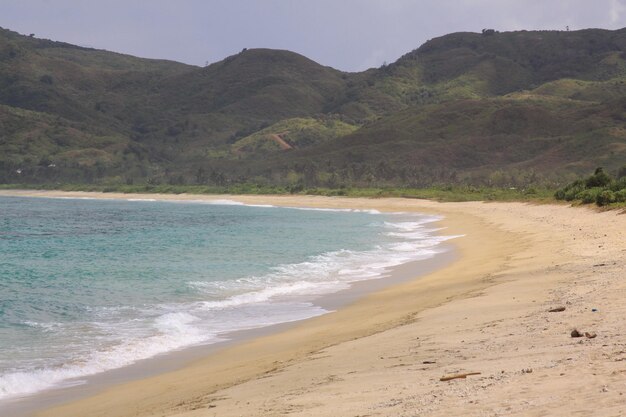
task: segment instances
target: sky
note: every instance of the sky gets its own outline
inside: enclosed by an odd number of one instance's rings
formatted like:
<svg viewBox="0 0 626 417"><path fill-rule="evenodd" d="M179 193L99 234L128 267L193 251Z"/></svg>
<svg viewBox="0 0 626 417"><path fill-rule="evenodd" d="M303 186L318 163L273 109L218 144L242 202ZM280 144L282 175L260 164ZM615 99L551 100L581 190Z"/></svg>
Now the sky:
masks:
<svg viewBox="0 0 626 417"><path fill-rule="evenodd" d="M259 47L290 50L306 56L322 64L346 71L359 71L394 61L402 55L416 48L429 39L449 33L463 31L479 32L484 28L493 28L499 31L552 29L556 30L594 28L616 29L626 27L626 0L307 0L36 0L0 0L0 26L20 33L74 44L150 58L168 59L198 65L215 62L246 48Z"/></svg>

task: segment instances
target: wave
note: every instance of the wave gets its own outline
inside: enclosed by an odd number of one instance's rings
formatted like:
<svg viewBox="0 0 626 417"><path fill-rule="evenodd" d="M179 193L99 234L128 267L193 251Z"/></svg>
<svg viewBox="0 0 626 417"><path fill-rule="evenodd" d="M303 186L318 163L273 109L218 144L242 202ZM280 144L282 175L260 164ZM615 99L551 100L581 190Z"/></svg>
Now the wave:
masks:
<svg viewBox="0 0 626 417"><path fill-rule="evenodd" d="M313 303L315 297L349 288L353 282L386 277L393 267L409 262L430 258L445 250L440 243L457 236L434 235L436 228L426 227L430 223L441 220L440 216L415 216L406 221L376 223L382 227L381 234L387 237L386 241L369 250L355 251L345 249L312 256L303 262L276 266L264 275L243 277L236 280L210 281L193 281L186 283L200 301L149 306L129 314L127 305L102 311L98 323L90 323L112 338L104 343L108 347L83 355L80 360L41 367L27 371L11 371L0 376L0 400L27 395L56 386L78 384L87 376L130 365L140 360L194 345L215 343L224 340L228 333L314 317L329 312ZM56 331L57 324L28 322L27 325L45 332ZM374 210L326 209L291 207L300 210L380 213ZM202 203L226 205L244 205L232 200L202 201ZM106 319L116 315L126 318L126 322L112 322ZM76 329L77 335L84 330Z"/></svg>
<svg viewBox="0 0 626 417"><path fill-rule="evenodd" d="M298 210L311 211L335 212L341 212L360 213L377 214L381 214L380 210L370 209L365 209L331 208L324 208L302 207L289 206L285 206L282 208L294 209Z"/></svg>
<svg viewBox="0 0 626 417"><path fill-rule="evenodd" d="M218 199L214 200L181 200L176 202L208 204L211 205L228 205L252 207L269 208L279 208L300 210L307 211L337 212L363 213L374 214L381 214L380 210L370 209L360 209L338 208L321 208L309 207L287 206L279 206L268 204L258 204L244 203L239 201L227 199Z"/></svg>
<svg viewBox="0 0 626 417"><path fill-rule="evenodd" d="M351 283L366 280L383 278L389 273L391 268L408 262L426 259L444 251L439 244L460 236L449 236L433 235L433 232L441 229L425 228L424 225L440 220L439 216L426 216L415 221L394 223L384 222L386 229L399 229L403 232L389 232L384 234L399 239L366 251L339 250L311 257L305 262L282 265L272 268L270 273L262 276L250 276L235 280L213 281L192 281L187 283L191 288L212 298L228 296L224 299L207 301L202 304L205 309L221 309L255 303L263 303L288 296L299 297L328 294L348 288Z"/></svg>
<svg viewBox="0 0 626 417"><path fill-rule="evenodd" d="M364 213L373 214L381 214L380 210L372 209L359 209L337 208L322 208L308 207L286 206L279 206L268 204L256 204L244 203L239 201L227 199L203 200L199 200L187 199L183 200L169 199L165 200L150 198L105 198L108 200L134 202L157 202L187 204L201 204L227 206L241 206L263 208L281 208L311 211L338 212ZM51 196L45 198L72 200L102 200L102 198L98 197L60 196ZM405 213L390 213L393 214L407 214Z"/></svg>
<svg viewBox="0 0 626 417"><path fill-rule="evenodd" d="M159 332L155 336L127 341L112 347L94 352L83 359L55 366L44 367L26 372L20 371L7 373L0 376L0 399L7 398L34 393L71 379L83 377L129 365L139 360L149 358L158 354L178 349L207 339L207 334L200 334L199 330L191 324L199 318L183 312L177 312L164 315L155 320L155 329ZM81 383L81 381L74 381L71 385Z"/></svg>

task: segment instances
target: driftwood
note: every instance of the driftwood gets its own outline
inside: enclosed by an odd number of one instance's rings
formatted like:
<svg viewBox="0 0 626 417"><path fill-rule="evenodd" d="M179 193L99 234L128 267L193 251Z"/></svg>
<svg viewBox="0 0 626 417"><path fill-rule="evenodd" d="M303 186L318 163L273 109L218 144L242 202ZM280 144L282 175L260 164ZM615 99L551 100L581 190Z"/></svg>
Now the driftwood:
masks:
<svg viewBox="0 0 626 417"><path fill-rule="evenodd" d="M557 308L553 308L547 311L551 312L560 312L565 311L566 308L564 307L555 307Z"/></svg>
<svg viewBox="0 0 626 417"><path fill-rule="evenodd" d="M471 373L466 373L450 375L441 377L439 381L449 381L455 379L464 379L468 376L475 375L479 375L482 373L480 372L469 372Z"/></svg>

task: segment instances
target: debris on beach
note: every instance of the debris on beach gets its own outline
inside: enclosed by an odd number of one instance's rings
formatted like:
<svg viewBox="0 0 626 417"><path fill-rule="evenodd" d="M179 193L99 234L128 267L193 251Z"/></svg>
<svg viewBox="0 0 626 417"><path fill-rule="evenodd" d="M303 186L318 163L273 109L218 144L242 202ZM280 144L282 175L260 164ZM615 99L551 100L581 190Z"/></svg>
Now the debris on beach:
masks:
<svg viewBox="0 0 626 417"><path fill-rule="evenodd" d="M573 329L571 333L571 337L574 338L586 337L587 338L592 339L597 337L597 334L594 332L581 332L576 329Z"/></svg>
<svg viewBox="0 0 626 417"><path fill-rule="evenodd" d="M456 379L464 379L468 376L475 375L479 375L482 373L480 372L472 372L468 373L455 374L451 375L440 377L440 381L448 381Z"/></svg>
<svg viewBox="0 0 626 417"><path fill-rule="evenodd" d="M558 307L554 308L553 308L547 311L552 312L561 312L566 310L567 309L563 306Z"/></svg>

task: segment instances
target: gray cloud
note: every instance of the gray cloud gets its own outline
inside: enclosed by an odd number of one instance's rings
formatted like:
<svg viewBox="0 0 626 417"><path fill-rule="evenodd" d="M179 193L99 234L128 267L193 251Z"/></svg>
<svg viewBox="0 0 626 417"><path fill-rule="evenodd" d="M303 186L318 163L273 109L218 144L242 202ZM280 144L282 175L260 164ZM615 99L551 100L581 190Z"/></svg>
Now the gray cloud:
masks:
<svg viewBox="0 0 626 417"><path fill-rule="evenodd" d="M344 70L355 71L393 61L431 38L455 31L479 31L486 26L500 30L585 28L592 27L614 29L626 26L626 0L313 0L185 0L171 1L109 0L105 2L93 0L1 0L0 5L0 26L24 33L33 33L41 37L146 57L170 59L198 65L219 60L246 47L262 47L288 49L302 54L323 64Z"/></svg>

